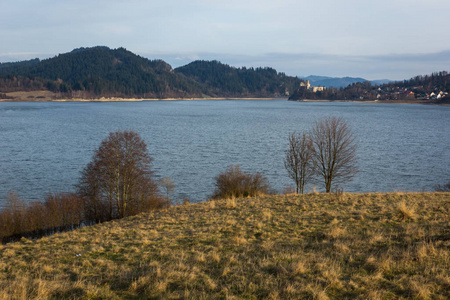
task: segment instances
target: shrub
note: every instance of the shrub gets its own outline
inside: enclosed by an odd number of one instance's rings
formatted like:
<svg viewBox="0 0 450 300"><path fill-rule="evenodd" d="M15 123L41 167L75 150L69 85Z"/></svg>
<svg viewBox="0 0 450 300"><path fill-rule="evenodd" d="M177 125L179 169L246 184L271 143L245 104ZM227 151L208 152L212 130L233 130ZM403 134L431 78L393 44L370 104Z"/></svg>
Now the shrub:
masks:
<svg viewBox="0 0 450 300"><path fill-rule="evenodd" d="M68 230L81 226L83 222L83 204L80 199L76 195L69 193L61 193L51 194L47 196L44 202L37 202L27 203L12 191L6 199L6 206L0 213L0 241L4 243L10 241L18 240L22 237L28 237L35 238L61 231Z"/></svg>
<svg viewBox="0 0 450 300"><path fill-rule="evenodd" d="M25 203L18 195L11 191L5 199L6 207L2 211L0 215L0 236L3 240L4 237L11 236L17 234L26 230L26 223L25 225L26 216L25 212L26 208Z"/></svg>
<svg viewBox="0 0 450 300"><path fill-rule="evenodd" d="M415 213L415 211L413 207L407 205L405 201L401 201L403 202L399 202L395 207L395 213L397 217L400 221L408 221L413 220L416 218Z"/></svg>
<svg viewBox="0 0 450 300"><path fill-rule="evenodd" d="M226 171L215 177L215 184L216 188L211 199L226 198L252 197L269 193L270 189L269 183L266 177L259 173L253 174L242 172L239 166L235 166L231 165Z"/></svg>
<svg viewBox="0 0 450 300"><path fill-rule="evenodd" d="M450 182L449 180L446 184L442 185L439 184L435 186L435 191L438 192L450 192Z"/></svg>
<svg viewBox="0 0 450 300"><path fill-rule="evenodd" d="M79 197L74 194L68 193L57 193L48 195L44 204L44 211L46 211L47 216L49 223L47 227L52 228L56 228L60 227L67 228L72 228L73 226L77 226L82 223L83 219L83 206L81 201ZM39 205L38 203L33 206Z"/></svg>

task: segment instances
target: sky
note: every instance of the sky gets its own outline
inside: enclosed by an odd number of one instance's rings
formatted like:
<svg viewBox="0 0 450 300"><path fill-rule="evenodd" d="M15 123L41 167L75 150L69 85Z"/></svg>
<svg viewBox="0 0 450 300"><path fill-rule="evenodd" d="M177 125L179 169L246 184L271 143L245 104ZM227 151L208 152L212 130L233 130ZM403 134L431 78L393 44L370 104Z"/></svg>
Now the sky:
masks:
<svg viewBox="0 0 450 300"><path fill-rule="evenodd" d="M450 0L285 0L157 0L0 0L0 62L9 62L35 58L48 58L80 47L105 46L112 48L123 47L148 59L163 59L175 68L195 60L217 60L236 67L271 67L292 76L319 75L337 77L362 77L369 80L382 79L400 80L439 71L450 71Z"/></svg>

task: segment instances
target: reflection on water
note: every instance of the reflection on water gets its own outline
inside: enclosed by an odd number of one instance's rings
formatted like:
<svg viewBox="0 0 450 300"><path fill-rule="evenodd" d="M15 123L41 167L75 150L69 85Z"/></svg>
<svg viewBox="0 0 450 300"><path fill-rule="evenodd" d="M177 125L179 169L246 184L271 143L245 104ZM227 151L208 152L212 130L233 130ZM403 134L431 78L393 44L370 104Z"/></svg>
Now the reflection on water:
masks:
<svg viewBox="0 0 450 300"><path fill-rule="evenodd" d="M265 101L165 101L102 103L54 103L50 102L30 103L0 103L0 202L9 190L14 190L22 197L31 200L41 199L46 193L72 190L81 170L90 160L94 150L109 132L119 130L135 130L146 140L158 177L170 177L176 185L175 192L177 200L188 196L192 202L205 200L214 188L214 177L231 164L240 164L243 170L254 172L258 171L266 175L274 188L280 192L291 183L282 164L289 132L307 130L315 120L331 115L341 116L347 119L352 126L357 137L360 174L351 182L344 186L346 191L363 192L402 190L409 191L432 190L436 184L444 184L449 180L450 108L433 106L381 104L291 102L282 100Z"/></svg>

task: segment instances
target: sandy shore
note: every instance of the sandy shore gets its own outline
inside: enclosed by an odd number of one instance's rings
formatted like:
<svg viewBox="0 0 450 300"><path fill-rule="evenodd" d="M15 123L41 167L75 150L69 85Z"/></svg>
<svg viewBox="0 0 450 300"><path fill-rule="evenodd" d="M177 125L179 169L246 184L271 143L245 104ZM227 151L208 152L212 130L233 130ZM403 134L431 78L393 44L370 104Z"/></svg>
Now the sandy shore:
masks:
<svg viewBox="0 0 450 300"><path fill-rule="evenodd" d="M91 102L127 102L148 101L181 101L204 100L287 100L287 98L242 98L228 97L206 98L149 98L106 98L103 97L98 99L82 99L78 98L68 99L56 99L51 101L64 102L76 101Z"/></svg>
<svg viewBox="0 0 450 300"><path fill-rule="evenodd" d="M414 104L431 105L450 106L450 104L448 103L440 103L436 101L428 100L379 100L381 101L375 100L320 100L308 99L305 99L301 100L293 100L291 101L304 102L343 102L362 103L366 104L370 103L375 104Z"/></svg>
<svg viewBox="0 0 450 300"><path fill-rule="evenodd" d="M204 100L279 100L286 101L288 98L248 98L226 97L220 97L214 98L210 97L206 98L162 98L164 99L156 98L107 98L103 97L101 98L92 99L76 98L55 99L53 98L27 99L22 98L6 99L0 99L0 102L131 102L154 101L181 101Z"/></svg>
<svg viewBox="0 0 450 300"><path fill-rule="evenodd" d="M287 100L287 97L269 97L265 98L251 97L215 97L193 98L126 98L116 97L84 98L75 97L73 98L63 98L60 94L45 90L38 91L22 91L3 93L6 95L6 99L0 99L0 102L126 102L149 101L173 101L196 100Z"/></svg>
<svg viewBox="0 0 450 300"><path fill-rule="evenodd" d="M153 101L181 101L204 100L280 100L284 101L289 100L285 97L283 98L277 97L279 98L270 97L266 98L246 97L216 97L194 98L128 98L108 97L104 97L92 99L78 98L58 98L58 95L49 91L34 91L30 92L18 92L6 93L6 96L12 98L4 99L0 99L0 102L130 102ZM440 103L436 101L424 100L383 100L381 101L373 100L321 100L305 99L296 101L301 102L343 102L366 103L379 103L412 104L420 104L435 105L450 106L450 103Z"/></svg>

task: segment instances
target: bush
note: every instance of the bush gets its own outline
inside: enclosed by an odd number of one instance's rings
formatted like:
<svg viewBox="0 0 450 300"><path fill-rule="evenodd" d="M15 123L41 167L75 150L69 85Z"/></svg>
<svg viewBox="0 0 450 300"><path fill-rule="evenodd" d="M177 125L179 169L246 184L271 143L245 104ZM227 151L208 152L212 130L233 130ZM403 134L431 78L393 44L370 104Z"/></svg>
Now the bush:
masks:
<svg viewBox="0 0 450 300"><path fill-rule="evenodd" d="M27 203L16 194L12 192L6 197L6 206L0 213L0 241L3 243L11 241L18 240L22 237L36 238L62 231L71 230L82 225L83 221L83 205L80 199L76 195L68 193L61 193L51 194L47 196L44 202L37 202Z"/></svg>
<svg viewBox="0 0 450 300"><path fill-rule="evenodd" d="M212 197L212 199L240 197L252 197L269 193L270 189L269 183L266 177L259 173L253 174L242 172L239 166L235 166L231 165L226 171L215 177L215 184L216 188Z"/></svg>
<svg viewBox="0 0 450 300"><path fill-rule="evenodd" d="M439 184L435 186L435 191L438 192L450 192L450 182L449 180L446 184L442 185Z"/></svg>

